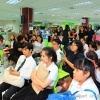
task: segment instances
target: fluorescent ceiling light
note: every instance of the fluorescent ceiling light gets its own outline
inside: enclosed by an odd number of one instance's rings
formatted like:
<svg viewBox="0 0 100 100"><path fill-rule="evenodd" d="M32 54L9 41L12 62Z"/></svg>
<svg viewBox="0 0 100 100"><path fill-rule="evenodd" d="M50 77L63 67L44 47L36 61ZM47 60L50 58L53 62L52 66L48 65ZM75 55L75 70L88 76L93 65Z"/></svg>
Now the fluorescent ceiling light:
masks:
<svg viewBox="0 0 100 100"><path fill-rule="evenodd" d="M72 5L77 6L88 5L93 4L93 2L89 1L85 1L87 2L82 2L75 4Z"/></svg>
<svg viewBox="0 0 100 100"><path fill-rule="evenodd" d="M36 11L38 12L34 12L34 14L39 14L41 12Z"/></svg>
<svg viewBox="0 0 100 100"><path fill-rule="evenodd" d="M72 12L69 14L80 14L77 12Z"/></svg>
<svg viewBox="0 0 100 100"><path fill-rule="evenodd" d="M54 7L56 8L51 8L47 10L53 11L61 9L62 8L60 8Z"/></svg>
<svg viewBox="0 0 100 100"><path fill-rule="evenodd" d="M94 10L94 12L100 12L99 8L98 10Z"/></svg>
<svg viewBox="0 0 100 100"><path fill-rule="evenodd" d="M9 0L5 3L10 4L16 4L22 1L23 0Z"/></svg>

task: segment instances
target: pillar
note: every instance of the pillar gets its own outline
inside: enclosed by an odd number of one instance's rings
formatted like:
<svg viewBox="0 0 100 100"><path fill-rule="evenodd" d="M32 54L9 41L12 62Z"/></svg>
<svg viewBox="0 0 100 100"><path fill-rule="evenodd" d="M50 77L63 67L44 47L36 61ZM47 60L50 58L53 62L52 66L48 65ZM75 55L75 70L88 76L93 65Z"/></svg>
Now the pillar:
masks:
<svg viewBox="0 0 100 100"><path fill-rule="evenodd" d="M89 20L89 18L87 17L83 17L82 20L82 26L88 26Z"/></svg>
<svg viewBox="0 0 100 100"><path fill-rule="evenodd" d="M28 28L32 26L33 28L33 8L29 8L25 7L26 8L22 8L22 16L24 16L23 30L24 35L26 33L27 33L31 34L32 32L33 31L29 29L31 28Z"/></svg>

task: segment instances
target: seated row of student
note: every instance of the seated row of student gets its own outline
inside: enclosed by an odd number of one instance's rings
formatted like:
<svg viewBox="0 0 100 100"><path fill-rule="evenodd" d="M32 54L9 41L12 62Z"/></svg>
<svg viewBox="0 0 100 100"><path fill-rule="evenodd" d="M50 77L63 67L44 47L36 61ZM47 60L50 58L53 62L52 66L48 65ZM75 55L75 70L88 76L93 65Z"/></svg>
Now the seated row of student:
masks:
<svg viewBox="0 0 100 100"><path fill-rule="evenodd" d="M75 96L76 98L76 100L98 100L99 92L92 78L94 75L94 64L91 62L92 61L86 58L81 58L83 59L78 59L75 63L75 65L74 63L75 68L73 72L73 79L71 84L69 88L69 92L70 90L72 94L76 92ZM89 89L91 91L85 91L85 89ZM93 91L94 92L96 93L94 95ZM93 92L91 92L92 90Z"/></svg>
<svg viewBox="0 0 100 100"><path fill-rule="evenodd" d="M88 53L87 51L86 57L88 58L93 62L95 70L93 71L95 72L94 81L96 84L100 92L100 67L99 69L100 65L99 66L100 62L100 58L98 61L98 56L95 51L89 51Z"/></svg>
<svg viewBox="0 0 100 100"><path fill-rule="evenodd" d="M36 67L36 69L32 72L31 76L32 84L34 84L40 92L37 94L34 89L33 89L31 84L28 86L24 88L20 91L13 97L12 98L11 100L46 100L48 96L48 94L52 93L53 92L52 90L52 86L54 86L54 83L57 77L58 73L58 68L56 64L57 60L57 56L55 50L51 47L44 47L42 50L41 60L44 64L44 65L50 72L46 79L45 78L44 82L40 80L37 76L37 71L38 67Z"/></svg>
<svg viewBox="0 0 100 100"><path fill-rule="evenodd" d="M20 55L24 54L22 52L22 46L24 42L25 44L25 39L23 35L20 35L17 37L17 41L14 46L13 49L12 53L10 55L9 60L14 61L16 64L17 62L17 61L20 56Z"/></svg>
<svg viewBox="0 0 100 100"><path fill-rule="evenodd" d="M21 55L18 60L14 70L11 71L10 74L16 76L20 76L24 78L25 79L25 83L23 87L22 88L28 85L28 80L30 80L30 76L32 72L35 68L36 67L36 63L33 58L31 52L32 54L33 46L31 43L25 43L25 45L24 43L22 48L23 50L22 51L24 55ZM0 84L0 100L2 100L2 92L6 90L7 90L3 96L3 100L10 100L10 97L21 89L21 88L11 85L7 83L4 82ZM17 71L19 67L20 67L23 62L24 61L25 61L23 65L22 64L22 68L18 71Z"/></svg>
<svg viewBox="0 0 100 100"><path fill-rule="evenodd" d="M75 69L74 64L75 61L81 58L84 58L83 50L83 46L81 42L79 40L75 40L73 41L72 41L70 49L70 51L68 54L66 51L66 56L62 57L62 60L66 62L66 65L63 66L63 70L69 73L72 79L73 77L73 70Z"/></svg>
<svg viewBox="0 0 100 100"><path fill-rule="evenodd" d="M37 41L33 42L34 48L32 53L33 53L32 57L33 55L33 58L40 57L40 54L43 48L44 46L45 48L43 41L43 39L41 35L37 35Z"/></svg>

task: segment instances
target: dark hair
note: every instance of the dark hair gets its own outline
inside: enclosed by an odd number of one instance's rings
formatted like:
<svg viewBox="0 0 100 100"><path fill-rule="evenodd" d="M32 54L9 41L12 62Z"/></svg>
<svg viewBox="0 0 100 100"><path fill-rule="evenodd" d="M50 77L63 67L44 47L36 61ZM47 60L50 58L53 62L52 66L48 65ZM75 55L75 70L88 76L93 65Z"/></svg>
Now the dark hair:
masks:
<svg viewBox="0 0 100 100"><path fill-rule="evenodd" d="M0 41L3 42L3 38L4 39L2 35L0 35Z"/></svg>
<svg viewBox="0 0 100 100"><path fill-rule="evenodd" d="M69 25L65 25L65 30L69 31L70 29Z"/></svg>
<svg viewBox="0 0 100 100"><path fill-rule="evenodd" d="M86 58L82 58L82 59L75 60L77 61L74 63L75 68L76 68L83 71L84 73L84 74L88 72L90 72L90 76L88 77L93 76L94 76L94 64L91 62L93 61L91 61Z"/></svg>
<svg viewBox="0 0 100 100"><path fill-rule="evenodd" d="M58 35L55 35L53 37L55 36L57 40L58 39L59 39Z"/></svg>
<svg viewBox="0 0 100 100"><path fill-rule="evenodd" d="M38 35L36 36L41 38L41 44L43 41L43 39L41 35Z"/></svg>
<svg viewBox="0 0 100 100"><path fill-rule="evenodd" d="M86 53L86 57L90 58L88 59L94 60L97 65L98 61L98 56L94 51L90 51Z"/></svg>
<svg viewBox="0 0 100 100"><path fill-rule="evenodd" d="M77 31L75 29L71 29L75 32Z"/></svg>
<svg viewBox="0 0 100 100"><path fill-rule="evenodd" d="M23 35L19 35L17 38L18 42L19 42L25 37Z"/></svg>
<svg viewBox="0 0 100 100"><path fill-rule="evenodd" d="M95 41L96 45L100 46L100 41Z"/></svg>
<svg viewBox="0 0 100 100"><path fill-rule="evenodd" d="M84 38L80 38L80 40L83 39L86 43L86 39L83 37Z"/></svg>
<svg viewBox="0 0 100 100"><path fill-rule="evenodd" d="M50 57L52 57L52 62L55 62L56 65L57 60L57 56L55 50L51 47L45 47L41 50L44 51L45 51L47 56Z"/></svg>
<svg viewBox="0 0 100 100"><path fill-rule="evenodd" d="M97 48L96 43L91 41L92 42L89 42L88 46L91 45L93 49L94 47L95 51Z"/></svg>
<svg viewBox="0 0 100 100"><path fill-rule="evenodd" d="M98 59L98 66L100 69L100 59Z"/></svg>
<svg viewBox="0 0 100 100"><path fill-rule="evenodd" d="M33 45L30 43L27 42L23 44L22 47L22 48L26 48L30 50L32 49L33 51Z"/></svg>
<svg viewBox="0 0 100 100"><path fill-rule="evenodd" d="M80 53L83 53L84 52L82 43L78 40L73 40L75 41L72 41L71 46L73 42L74 44L75 43L77 45L78 49L77 51Z"/></svg>
<svg viewBox="0 0 100 100"><path fill-rule="evenodd" d="M52 41L56 42L56 43L61 45L61 43L60 39L55 39Z"/></svg>
<svg viewBox="0 0 100 100"><path fill-rule="evenodd" d="M25 35L27 35L28 39L30 39L30 37L28 33L25 33L24 36L26 39Z"/></svg>

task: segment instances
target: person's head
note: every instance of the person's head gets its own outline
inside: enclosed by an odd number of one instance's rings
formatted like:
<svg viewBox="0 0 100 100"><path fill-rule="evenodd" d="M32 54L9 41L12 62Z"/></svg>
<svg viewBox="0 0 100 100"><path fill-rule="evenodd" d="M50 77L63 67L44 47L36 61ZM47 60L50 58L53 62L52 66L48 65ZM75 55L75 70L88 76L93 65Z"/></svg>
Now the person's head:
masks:
<svg viewBox="0 0 100 100"><path fill-rule="evenodd" d="M23 35L23 34L20 30L19 35Z"/></svg>
<svg viewBox="0 0 100 100"><path fill-rule="evenodd" d="M93 51L97 49L95 42L93 42L91 41L88 45L88 49L91 51Z"/></svg>
<svg viewBox="0 0 100 100"><path fill-rule="evenodd" d="M4 39L2 35L0 35L0 40L2 43Z"/></svg>
<svg viewBox="0 0 100 100"><path fill-rule="evenodd" d="M100 41L95 41L97 48L98 49L100 49Z"/></svg>
<svg viewBox="0 0 100 100"><path fill-rule="evenodd" d="M84 29L82 25L80 28L80 32L81 30L83 33Z"/></svg>
<svg viewBox="0 0 100 100"><path fill-rule="evenodd" d="M22 43L26 40L25 39L23 35L19 35L17 38L17 41Z"/></svg>
<svg viewBox="0 0 100 100"><path fill-rule="evenodd" d="M75 53L83 53L83 47L82 43L78 40L75 40L71 42L71 51Z"/></svg>
<svg viewBox="0 0 100 100"><path fill-rule="evenodd" d="M53 39L58 39L59 38L56 34L55 36L54 34Z"/></svg>
<svg viewBox="0 0 100 100"><path fill-rule="evenodd" d="M41 43L43 42L43 39L41 35L37 35L37 41Z"/></svg>
<svg viewBox="0 0 100 100"><path fill-rule="evenodd" d="M61 27L57 26L57 30L60 30L60 28Z"/></svg>
<svg viewBox="0 0 100 100"><path fill-rule="evenodd" d="M60 39L54 39L52 43L52 46L55 51L58 51L56 50L60 49L61 42Z"/></svg>
<svg viewBox="0 0 100 100"><path fill-rule="evenodd" d="M51 47L44 47L42 50L41 61L47 64L52 62L56 63L57 61L57 56L55 50Z"/></svg>
<svg viewBox="0 0 100 100"><path fill-rule="evenodd" d="M33 50L33 45L30 43L24 43L22 47L23 49L23 51L22 51L26 58L30 56Z"/></svg>
<svg viewBox="0 0 100 100"><path fill-rule="evenodd" d="M36 35L33 34L32 36L32 40L36 40Z"/></svg>
<svg viewBox="0 0 100 100"><path fill-rule="evenodd" d="M25 38L29 39L29 35L30 34L26 33L24 34Z"/></svg>
<svg viewBox="0 0 100 100"><path fill-rule="evenodd" d="M98 55L94 52L96 51L90 51L86 53L86 57L93 61L94 61L94 62L97 66L98 60Z"/></svg>
<svg viewBox="0 0 100 100"><path fill-rule="evenodd" d="M90 23L88 26L88 29L92 29L92 25Z"/></svg>
<svg viewBox="0 0 100 100"><path fill-rule="evenodd" d="M63 29L64 28L60 27L60 30L63 31Z"/></svg>
<svg viewBox="0 0 100 100"><path fill-rule="evenodd" d="M75 33L77 31L74 29L72 29L72 33Z"/></svg>
<svg viewBox="0 0 100 100"><path fill-rule="evenodd" d="M100 59L98 59L98 66L100 70Z"/></svg>
<svg viewBox="0 0 100 100"><path fill-rule="evenodd" d="M81 85L90 77L94 76L94 64L93 64L91 60L90 62L90 60L86 58L81 58L83 59L78 59L74 64L75 70L73 72L73 76L74 80L78 81Z"/></svg>
<svg viewBox="0 0 100 100"><path fill-rule="evenodd" d="M87 31L88 29L86 25L84 28L84 31Z"/></svg>
<svg viewBox="0 0 100 100"><path fill-rule="evenodd" d="M10 40L13 41L15 40L15 37L12 33L10 36Z"/></svg>
<svg viewBox="0 0 100 100"><path fill-rule="evenodd" d="M46 27L45 29L44 27L44 31L47 31Z"/></svg>
<svg viewBox="0 0 100 100"><path fill-rule="evenodd" d="M69 25L65 25L65 30L69 31L70 29Z"/></svg>
<svg viewBox="0 0 100 100"><path fill-rule="evenodd" d="M84 46L86 42L85 38L81 38L80 41L81 41Z"/></svg>

